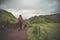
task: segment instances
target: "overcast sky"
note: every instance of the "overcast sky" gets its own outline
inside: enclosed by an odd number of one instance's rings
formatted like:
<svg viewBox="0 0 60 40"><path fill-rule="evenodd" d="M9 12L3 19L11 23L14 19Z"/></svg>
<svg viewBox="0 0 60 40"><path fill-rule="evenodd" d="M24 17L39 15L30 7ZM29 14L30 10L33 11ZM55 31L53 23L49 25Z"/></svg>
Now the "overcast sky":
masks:
<svg viewBox="0 0 60 40"><path fill-rule="evenodd" d="M0 9L4 9L10 12L12 12L12 14L16 16L18 19L18 15L21 14L25 17L23 18L26 19L36 15L38 16L39 15L45 15L57 13L60 13L60 11L57 9L59 9L58 6L58 2L60 2L60 1L56 0L4 0L0 1Z"/></svg>

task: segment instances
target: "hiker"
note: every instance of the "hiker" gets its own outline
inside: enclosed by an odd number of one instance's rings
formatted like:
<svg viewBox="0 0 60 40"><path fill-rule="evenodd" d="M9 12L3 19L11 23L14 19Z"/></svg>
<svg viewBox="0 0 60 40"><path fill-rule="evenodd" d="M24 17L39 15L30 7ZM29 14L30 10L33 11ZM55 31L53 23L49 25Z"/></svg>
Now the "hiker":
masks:
<svg viewBox="0 0 60 40"><path fill-rule="evenodd" d="M19 25L21 29L24 29L24 21L22 15L19 15L18 22Z"/></svg>

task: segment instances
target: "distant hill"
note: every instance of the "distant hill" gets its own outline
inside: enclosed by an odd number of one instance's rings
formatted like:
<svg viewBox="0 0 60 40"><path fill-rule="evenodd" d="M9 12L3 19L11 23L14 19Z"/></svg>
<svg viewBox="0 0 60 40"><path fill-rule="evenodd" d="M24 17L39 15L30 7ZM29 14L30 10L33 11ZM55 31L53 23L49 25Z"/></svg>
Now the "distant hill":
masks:
<svg viewBox="0 0 60 40"><path fill-rule="evenodd" d="M31 23L60 23L60 14L54 14L52 15L45 15L35 16L28 19L26 20L29 21Z"/></svg>
<svg viewBox="0 0 60 40"><path fill-rule="evenodd" d="M13 15L11 15L13 14L5 10L1 9L0 10L0 22L4 21L8 21L12 23L16 23L17 22L17 18Z"/></svg>
<svg viewBox="0 0 60 40"><path fill-rule="evenodd" d="M60 38L60 14L53 14L51 15L45 15L35 16L25 20L25 22L27 25L27 32L29 36L28 39L31 40L60 40L59 36Z"/></svg>

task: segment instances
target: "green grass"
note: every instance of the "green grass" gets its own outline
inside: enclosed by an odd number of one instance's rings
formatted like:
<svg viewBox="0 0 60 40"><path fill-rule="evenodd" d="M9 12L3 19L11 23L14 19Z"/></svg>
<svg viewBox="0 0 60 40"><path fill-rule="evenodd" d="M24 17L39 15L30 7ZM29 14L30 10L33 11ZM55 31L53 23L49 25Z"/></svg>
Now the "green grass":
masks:
<svg viewBox="0 0 60 40"><path fill-rule="evenodd" d="M57 38L56 34L57 35L58 34L58 30L60 26L60 23L48 23L42 24L44 23L40 24L29 24L32 25L28 27L27 32L29 36L29 40L56 40ZM40 27L40 32L36 33L33 31L37 30L35 28L36 26L39 30ZM32 27L31 28L31 26L32 26Z"/></svg>

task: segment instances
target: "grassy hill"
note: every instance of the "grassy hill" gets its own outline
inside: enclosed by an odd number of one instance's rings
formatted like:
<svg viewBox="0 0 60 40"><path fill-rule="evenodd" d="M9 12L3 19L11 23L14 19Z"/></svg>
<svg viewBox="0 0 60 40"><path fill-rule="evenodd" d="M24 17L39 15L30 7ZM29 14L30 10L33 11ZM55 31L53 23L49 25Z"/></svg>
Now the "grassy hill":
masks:
<svg viewBox="0 0 60 40"><path fill-rule="evenodd" d="M60 14L54 14L52 15L47 15L35 16L26 20L25 19L25 23L27 24L27 32L29 36L28 39L31 40L60 40Z"/></svg>
<svg viewBox="0 0 60 40"><path fill-rule="evenodd" d="M32 23L60 23L60 14L55 14L51 15L45 15L35 16L31 18L28 19L28 21L30 21Z"/></svg>
<svg viewBox="0 0 60 40"><path fill-rule="evenodd" d="M16 23L17 22L17 18L13 15L11 15L13 14L2 9L0 9L0 22L4 21L8 21L12 23Z"/></svg>

